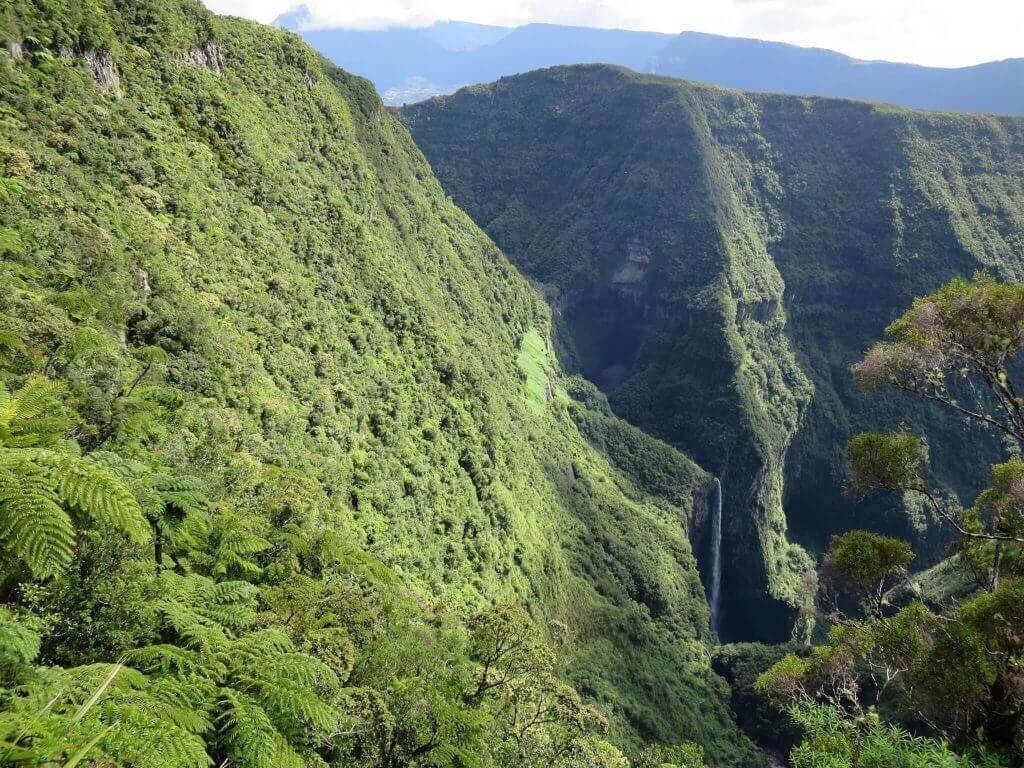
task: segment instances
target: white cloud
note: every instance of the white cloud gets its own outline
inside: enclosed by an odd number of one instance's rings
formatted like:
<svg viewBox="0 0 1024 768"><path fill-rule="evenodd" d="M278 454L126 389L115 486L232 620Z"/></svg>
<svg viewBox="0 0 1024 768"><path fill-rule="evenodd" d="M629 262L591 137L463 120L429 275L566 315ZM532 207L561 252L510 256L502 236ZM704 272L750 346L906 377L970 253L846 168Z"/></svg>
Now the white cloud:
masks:
<svg viewBox="0 0 1024 768"><path fill-rule="evenodd" d="M863 58L876 58L940 66L958 66L1011 57L1024 57L1024 3L1020 0L853 0L489 0L306 0L317 26L379 27L394 24L424 25L440 19L513 26L533 21L678 32L691 30L760 38L833 49ZM211 9L268 22L295 4L296 0L203 0Z"/></svg>

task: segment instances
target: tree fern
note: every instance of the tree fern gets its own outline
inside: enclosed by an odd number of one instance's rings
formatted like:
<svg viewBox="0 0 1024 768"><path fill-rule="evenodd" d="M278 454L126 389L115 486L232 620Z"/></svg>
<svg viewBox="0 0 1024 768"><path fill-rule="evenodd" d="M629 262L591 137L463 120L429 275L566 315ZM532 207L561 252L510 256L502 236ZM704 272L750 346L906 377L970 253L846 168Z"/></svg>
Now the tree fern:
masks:
<svg viewBox="0 0 1024 768"><path fill-rule="evenodd" d="M72 414L61 403L58 397L59 388L57 384L41 376L32 376L27 379L21 388L14 393L10 393L4 384L0 381L0 446L11 448L38 447L54 447L62 442L68 428L74 421Z"/></svg>
<svg viewBox="0 0 1024 768"><path fill-rule="evenodd" d="M0 687L8 687L25 681L33 673L32 664L40 650L40 636L20 623L6 608L0 607Z"/></svg>
<svg viewBox="0 0 1024 768"><path fill-rule="evenodd" d="M36 577L43 578L57 574L71 559L75 535L75 529L69 516L60 503L49 473L18 451L0 448L0 540L8 553L27 565Z"/></svg>
<svg viewBox="0 0 1024 768"><path fill-rule="evenodd" d="M804 732L803 741L791 751L790 761L794 768L846 768L852 764L865 768L996 768L1002 768L1005 764L995 756L985 753L979 755L976 761L970 757L955 754L946 743L928 738L914 736L898 727L884 723L876 717L869 717L865 722L846 719L840 712L830 707L808 705L791 708L790 715Z"/></svg>
<svg viewBox="0 0 1024 768"><path fill-rule="evenodd" d="M160 578L163 596L154 608L164 623L164 633L173 641L130 651L128 660L159 680L165 677L187 683L194 691L205 685L209 695L199 709L214 713L216 752L228 755L234 765L263 766L289 764L304 765L303 753L329 743L331 734L337 730L340 716L334 703L340 694L340 682L329 664L298 650L286 633L273 627L250 631L255 619L255 587L245 582L216 582L197 574L164 573Z"/></svg>
<svg viewBox="0 0 1024 768"><path fill-rule="evenodd" d="M207 666L206 660L198 653L191 649L168 643L163 643L132 650L126 654L126 660L130 663L143 669L166 675L185 676L202 674Z"/></svg>
<svg viewBox="0 0 1024 768"><path fill-rule="evenodd" d="M222 691L219 701L221 712L217 720L220 739L233 763L244 768L276 768L279 750L279 735L267 712L249 695L230 689Z"/></svg>
<svg viewBox="0 0 1024 768"><path fill-rule="evenodd" d="M265 523L253 517L248 517L221 504L213 513L205 516L191 516L186 520L182 533L182 540L192 545L189 556L203 571L217 578L229 578L233 577L254 578L262 572L262 568L252 557L270 547L270 542L253 529L265 527Z"/></svg>
<svg viewBox="0 0 1024 768"><path fill-rule="evenodd" d="M13 395L0 385L0 538L7 553L27 565L34 576L44 578L57 574L71 559L76 532L76 523L96 522L112 526L140 543L147 538L149 531L137 501L125 485L109 469L88 459L53 449L59 444L57 426L65 424L60 418L47 415L59 412L55 387L44 379L32 378Z"/></svg>
<svg viewBox="0 0 1024 768"><path fill-rule="evenodd" d="M165 549L176 562L190 551L205 546L204 537L196 532L207 529L211 503L202 490L202 483L195 478L179 475L163 467L129 459L109 451L97 451L89 457L113 471L131 490L152 530L154 541L154 554L158 571L163 568L163 557Z"/></svg>
<svg viewBox="0 0 1024 768"><path fill-rule="evenodd" d="M194 478L182 476L162 467L154 467L139 461L128 460L114 453L103 451L89 456L111 470L130 487L153 531L157 547L156 557L158 568L162 565L163 550L167 550L178 565L183 564L217 578L253 578L261 574L262 568L253 557L270 547L270 542L261 534L267 527L266 520L234 510L226 504L213 504L203 491L201 482Z"/></svg>
<svg viewBox="0 0 1024 768"><path fill-rule="evenodd" d="M34 449L30 453L30 458L39 465L49 468L59 496L65 504L88 515L96 520L113 526L121 530L134 540L141 543L149 538L149 527L135 498L125 484L109 469L86 459Z"/></svg>
<svg viewBox="0 0 1024 768"><path fill-rule="evenodd" d="M170 680L152 681L138 671L105 664L98 664L64 670L56 668L44 670L38 682L22 688L20 693L0 715L0 754L5 765L66 764L82 762L123 766L143 765L153 768L207 768L211 763L203 736L212 729L212 723L185 690L191 683Z"/></svg>

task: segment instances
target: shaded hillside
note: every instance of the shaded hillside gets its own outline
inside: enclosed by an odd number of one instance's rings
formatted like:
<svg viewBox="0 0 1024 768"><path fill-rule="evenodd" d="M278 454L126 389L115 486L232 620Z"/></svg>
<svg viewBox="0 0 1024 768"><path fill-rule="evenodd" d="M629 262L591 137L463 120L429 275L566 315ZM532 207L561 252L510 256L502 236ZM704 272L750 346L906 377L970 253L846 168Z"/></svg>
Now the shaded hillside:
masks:
<svg viewBox="0 0 1024 768"><path fill-rule="evenodd" d="M1016 115L1024 114L1024 58L990 62L968 67L944 68L880 61L865 61L825 49L807 48L781 43L685 31L658 51L644 71L745 90L792 94L840 97L890 103L912 108L954 110Z"/></svg>
<svg viewBox="0 0 1024 768"><path fill-rule="evenodd" d="M1024 267L1024 121L959 115L918 113L854 102L739 93L599 66L548 69L406 108L403 114L446 189L527 274L550 287L563 361L603 387L618 414L686 451L722 481L725 507L725 634L747 639L784 637L805 590L799 581L806 557L786 541L787 517L797 539L818 550L831 533L882 519L884 528L919 541L918 550L937 556L940 542L921 510L844 500L842 444L850 435L870 425L928 425L938 479L971 498L995 440L976 432L965 450L959 424L910 402L862 398L855 390L847 367L909 302L954 275L988 267L1003 277L1019 278Z"/></svg>
<svg viewBox="0 0 1024 768"><path fill-rule="evenodd" d="M207 530L158 539L155 578L150 550L112 548L116 562L98 583L55 580L39 587L4 560L3 607L33 617L47 665L112 662L152 642L169 654L182 617L139 619L164 605L166 579L242 579L251 620L273 628L296 614L274 606L295 597L287 590L359 585L358 573L390 571L384 605L436 605L413 622L416 653L432 651L431 634L446 631L444 609L471 610L507 598L527 608L540 627L558 621L575 643L565 675L611 718L611 740L631 750L643 740L701 740L715 765L757 764L759 758L732 722L725 683L711 672L706 653L708 612L685 527L710 477L690 460L621 423L596 404L594 414L567 396L547 341L552 318L544 302L468 217L445 197L422 154L366 81L337 70L290 33L210 15L191 0L77 3L37 0L15 4L0 55L0 251L2 381L13 391L40 372L57 381L74 416L67 449L122 466L185 475L213 500ZM249 548L232 560L175 547L214 547L219 526L246 521L234 534ZM215 744L217 713L198 711L190 721ZM341 637L339 675L353 675L353 641ZM408 685L391 677L404 661L384 655L386 685ZM327 558L339 539L346 554L340 563ZM346 622L368 620L346 604ZM298 740L319 732L295 726ZM208 745L215 765L225 754ZM636 467L638 449L651 457Z"/></svg>

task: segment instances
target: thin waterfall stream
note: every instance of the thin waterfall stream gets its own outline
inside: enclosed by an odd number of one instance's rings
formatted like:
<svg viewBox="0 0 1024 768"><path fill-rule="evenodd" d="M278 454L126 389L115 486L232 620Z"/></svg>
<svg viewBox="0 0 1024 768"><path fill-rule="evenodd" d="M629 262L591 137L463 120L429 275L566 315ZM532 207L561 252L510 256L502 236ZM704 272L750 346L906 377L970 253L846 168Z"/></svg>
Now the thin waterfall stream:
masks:
<svg viewBox="0 0 1024 768"><path fill-rule="evenodd" d="M721 583L722 571L721 554L722 532L722 489L720 480L716 477L713 482L713 500L711 504L712 516L711 545L711 556L710 587L709 591L710 627L713 633L717 635L719 631L719 626L721 599Z"/></svg>

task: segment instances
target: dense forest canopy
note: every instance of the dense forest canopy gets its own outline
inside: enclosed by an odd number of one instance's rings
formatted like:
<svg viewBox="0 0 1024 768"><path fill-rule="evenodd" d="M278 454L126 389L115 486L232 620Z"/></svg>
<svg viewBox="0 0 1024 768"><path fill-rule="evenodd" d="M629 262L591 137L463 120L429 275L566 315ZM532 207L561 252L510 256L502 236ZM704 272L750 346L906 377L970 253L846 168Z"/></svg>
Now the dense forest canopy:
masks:
<svg viewBox="0 0 1024 768"><path fill-rule="evenodd" d="M785 753L794 768L1008 768L1024 758L1022 647L1024 632L1024 403L1015 386L1024 334L1023 124L1018 120L913 113L861 104L747 95L600 67L548 70L393 114L367 82L334 67L291 33L210 14L194 0L15 0L2 6L0 76L0 766L488 768L757 768ZM407 123L439 170L444 190L406 127Z"/></svg>
<svg viewBox="0 0 1024 768"><path fill-rule="evenodd" d="M24 1L5 6L0 71L0 237L3 533L4 738L31 756L71 760L80 748L124 765L156 752L174 764L282 764L351 761L368 765L464 764L468 755L508 762L520 750L556 753L563 763L640 753L643 743L700 743L714 764L760 760L728 711L728 690L707 659L708 610L685 529L711 478L691 460L615 418L592 387L562 383L549 343L550 314L543 300L468 217L446 199L422 155L367 82L336 69L290 33L211 15L193 0ZM501 618L532 630L500 686L479 631ZM544 712L539 729L516 726L532 707ZM19 737L26 717L45 712L31 738Z"/></svg>

